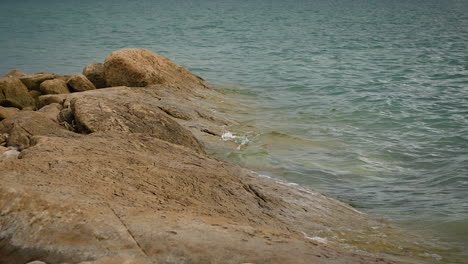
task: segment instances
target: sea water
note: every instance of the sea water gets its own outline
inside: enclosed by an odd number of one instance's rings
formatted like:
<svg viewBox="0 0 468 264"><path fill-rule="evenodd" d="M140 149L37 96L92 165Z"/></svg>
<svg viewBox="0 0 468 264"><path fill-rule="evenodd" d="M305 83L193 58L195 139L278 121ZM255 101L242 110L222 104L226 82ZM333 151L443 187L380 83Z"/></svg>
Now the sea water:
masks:
<svg viewBox="0 0 468 264"><path fill-rule="evenodd" d="M239 148L218 154L264 174L320 191L346 202L369 214L388 219L412 230L418 230L448 244L456 255L468 247L468 1L462 0L229 0L158 1L144 0L127 1L93 0L73 1L69 0L21 1L1 0L0 5L0 74L15 67L29 73L44 71L68 74L78 72L88 63L102 61L109 52L123 47L143 47L168 57L208 80L229 96L236 97L237 103L226 105L221 111L234 115L240 122L238 126L228 128L224 137L239 140Z"/></svg>

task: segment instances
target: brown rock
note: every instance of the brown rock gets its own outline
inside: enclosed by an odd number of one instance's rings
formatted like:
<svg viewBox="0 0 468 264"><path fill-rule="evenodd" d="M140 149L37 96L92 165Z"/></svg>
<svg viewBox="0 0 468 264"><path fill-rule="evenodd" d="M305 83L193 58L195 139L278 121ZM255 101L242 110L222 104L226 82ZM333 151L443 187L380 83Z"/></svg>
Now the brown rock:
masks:
<svg viewBox="0 0 468 264"><path fill-rule="evenodd" d="M61 79L53 79L51 80L47 80L41 83L40 88L41 93L46 95L47 94L63 94L70 93L70 90L68 89L67 82Z"/></svg>
<svg viewBox="0 0 468 264"><path fill-rule="evenodd" d="M70 77L67 83L70 89L75 92L81 92L89 90L93 90L96 89L96 88L93 83L89 80L82 74L75 74Z"/></svg>
<svg viewBox="0 0 468 264"><path fill-rule="evenodd" d="M22 108L29 106L35 107L35 101L28 92L28 90L26 87L19 79L11 77L2 77L0 80L0 106Z"/></svg>
<svg viewBox="0 0 468 264"><path fill-rule="evenodd" d="M47 105L38 110L37 112L43 113L53 121L59 124L58 117L63 107L59 104L57 103L53 103L48 105Z"/></svg>
<svg viewBox="0 0 468 264"><path fill-rule="evenodd" d="M108 86L118 86L143 87L155 84L162 84L170 86L188 89L195 87L207 87L203 79L193 74L187 69L177 65L165 57L156 54L146 49L122 49L117 51L112 52L105 60L104 67L106 82Z"/></svg>
<svg viewBox="0 0 468 264"><path fill-rule="evenodd" d="M66 97L66 94L57 94L55 95L45 95L39 96L38 101L38 105L40 108L44 106L49 104L56 103L62 104L64 101Z"/></svg>
<svg viewBox="0 0 468 264"><path fill-rule="evenodd" d="M8 118L20 112L20 110L16 108L12 107L4 107L0 106L0 121L4 119Z"/></svg>
<svg viewBox="0 0 468 264"><path fill-rule="evenodd" d="M142 260L139 260L127 257L105 257L107 258L102 258L97 260L91 261L80 262L79 264L149 264L149 263Z"/></svg>
<svg viewBox="0 0 468 264"><path fill-rule="evenodd" d="M83 75L84 75L94 84L96 88L103 88L107 87L104 72L104 65L101 63L94 63L87 65L83 70Z"/></svg>
<svg viewBox="0 0 468 264"><path fill-rule="evenodd" d="M152 108L144 104L136 102L125 102L122 98L116 99L102 98L90 96L76 98L71 101L71 109L74 114L76 124L79 131L86 133L102 131L116 131L130 133L141 133L153 136L163 140L190 148L200 153L204 153L203 147L199 141L192 135L192 133L180 125L161 110Z"/></svg>
<svg viewBox="0 0 468 264"><path fill-rule="evenodd" d="M32 112L21 112L11 117L0 122L0 133L6 133L9 135L7 141L7 146L15 146L21 150L29 147L34 144L33 136L47 135L52 136L62 136L66 137L73 136L74 133L66 130L55 122L51 120L47 114L38 112L30 111Z"/></svg>
<svg viewBox="0 0 468 264"><path fill-rule="evenodd" d="M3 77L11 77L18 78L22 77L26 75L25 73L19 70L15 69L14 69L10 71Z"/></svg>
<svg viewBox="0 0 468 264"><path fill-rule="evenodd" d="M56 78L56 75L52 73L38 73L34 74L27 75L20 77L21 82L23 82L29 90L40 90L40 85L43 81L50 80Z"/></svg>

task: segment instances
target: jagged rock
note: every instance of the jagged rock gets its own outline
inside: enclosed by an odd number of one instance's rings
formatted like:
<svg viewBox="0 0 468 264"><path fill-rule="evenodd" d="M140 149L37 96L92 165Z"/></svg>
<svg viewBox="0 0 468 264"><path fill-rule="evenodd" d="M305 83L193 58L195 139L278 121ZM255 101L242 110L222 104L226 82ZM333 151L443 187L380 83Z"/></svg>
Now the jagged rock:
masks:
<svg viewBox="0 0 468 264"><path fill-rule="evenodd" d="M29 93L26 87L19 79L11 77L2 77L0 80L0 106L11 107L15 107L21 109L30 106L34 108L35 104L34 100Z"/></svg>
<svg viewBox="0 0 468 264"><path fill-rule="evenodd" d="M104 65L101 63L94 63L87 65L83 70L83 75L84 75L94 84L96 88L103 88L107 87L104 72Z"/></svg>
<svg viewBox="0 0 468 264"><path fill-rule="evenodd" d="M56 75L52 73L35 73L37 74L32 74L23 76L19 78L26 86L29 90L40 90L40 85L43 81L50 80L56 78Z"/></svg>
<svg viewBox="0 0 468 264"><path fill-rule="evenodd" d="M20 110L16 108L12 107L4 107L0 106L0 121L4 119L8 118L20 112Z"/></svg>
<svg viewBox="0 0 468 264"><path fill-rule="evenodd" d="M203 147L199 141L186 129L180 125L161 110L156 108L151 108L144 104L136 102L127 102L121 99L114 99L87 96L71 100L71 106L77 127L81 131L87 133L91 132L106 131L115 131L131 133L142 133L150 135L172 143L188 147L202 153L204 152Z"/></svg>
<svg viewBox="0 0 468 264"><path fill-rule="evenodd" d="M14 69L10 71L3 77L11 77L18 78L22 77L26 75L25 73L19 70L15 69Z"/></svg>
<svg viewBox="0 0 468 264"><path fill-rule="evenodd" d="M156 54L146 49L132 49L123 49L112 52L105 60L104 67L106 82L108 86L119 86L142 87L155 84L162 84L182 88L189 89L193 87L207 87L203 79L193 74L187 69L177 65L165 57Z"/></svg>
<svg viewBox="0 0 468 264"><path fill-rule="evenodd" d="M41 83L40 85L40 89L41 93L45 95L50 94L63 94L70 93L70 90L68 89L67 82L61 79L55 79L51 80L47 80Z"/></svg>
<svg viewBox="0 0 468 264"><path fill-rule="evenodd" d="M52 136L60 136L67 137L74 136L74 133L64 129L64 128L52 120L47 114L38 112L30 111L32 112L21 112L0 122L0 133L8 133L7 144L9 146L16 146L20 150L27 148L34 144L33 136L47 135Z"/></svg>
<svg viewBox="0 0 468 264"><path fill-rule="evenodd" d="M70 77L67 83L70 89L75 92L81 92L89 90L93 90L96 89L96 88L93 83L89 80L82 74L75 74Z"/></svg>

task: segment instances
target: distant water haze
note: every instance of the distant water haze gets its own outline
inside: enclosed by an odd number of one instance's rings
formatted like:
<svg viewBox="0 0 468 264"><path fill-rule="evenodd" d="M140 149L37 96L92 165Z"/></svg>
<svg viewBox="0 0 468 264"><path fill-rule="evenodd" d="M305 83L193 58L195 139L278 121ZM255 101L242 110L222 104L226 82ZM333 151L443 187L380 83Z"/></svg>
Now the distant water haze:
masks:
<svg viewBox="0 0 468 264"><path fill-rule="evenodd" d="M447 242L449 250L460 256L468 241L468 1L377 0L251 1L153 1L147 0L125 1L57 1L18 1L2 0L0 4L0 74L16 68L29 73L43 71L66 73L80 72L86 64L103 60L110 51L126 47L143 47L168 57L210 81L234 101L220 105L220 110L241 120L240 125L226 129L231 133L225 140L238 140L239 148L217 154L267 175L276 177L321 191L351 204L365 212L397 222L408 229L421 231L436 239Z"/></svg>

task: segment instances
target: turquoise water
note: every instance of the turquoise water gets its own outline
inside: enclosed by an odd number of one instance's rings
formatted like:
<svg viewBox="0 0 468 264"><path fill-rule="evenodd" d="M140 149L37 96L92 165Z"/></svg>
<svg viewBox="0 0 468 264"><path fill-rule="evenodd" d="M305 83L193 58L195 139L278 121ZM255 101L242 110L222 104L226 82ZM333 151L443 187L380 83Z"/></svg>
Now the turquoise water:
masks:
<svg viewBox="0 0 468 264"><path fill-rule="evenodd" d="M0 73L16 68L29 72L48 71L60 73L80 72L87 63L103 60L110 51L125 47L144 47L166 56L209 80L225 91L242 99L233 112L242 121L238 127L227 128L237 135L248 137L249 143L223 156L266 174L313 188L350 203L364 211L398 222L409 228L419 230L447 243L455 249L468 247L468 0L435 1L431 0L351 0L281 1L277 0L227 1L89 1L4 1L0 3Z"/></svg>

